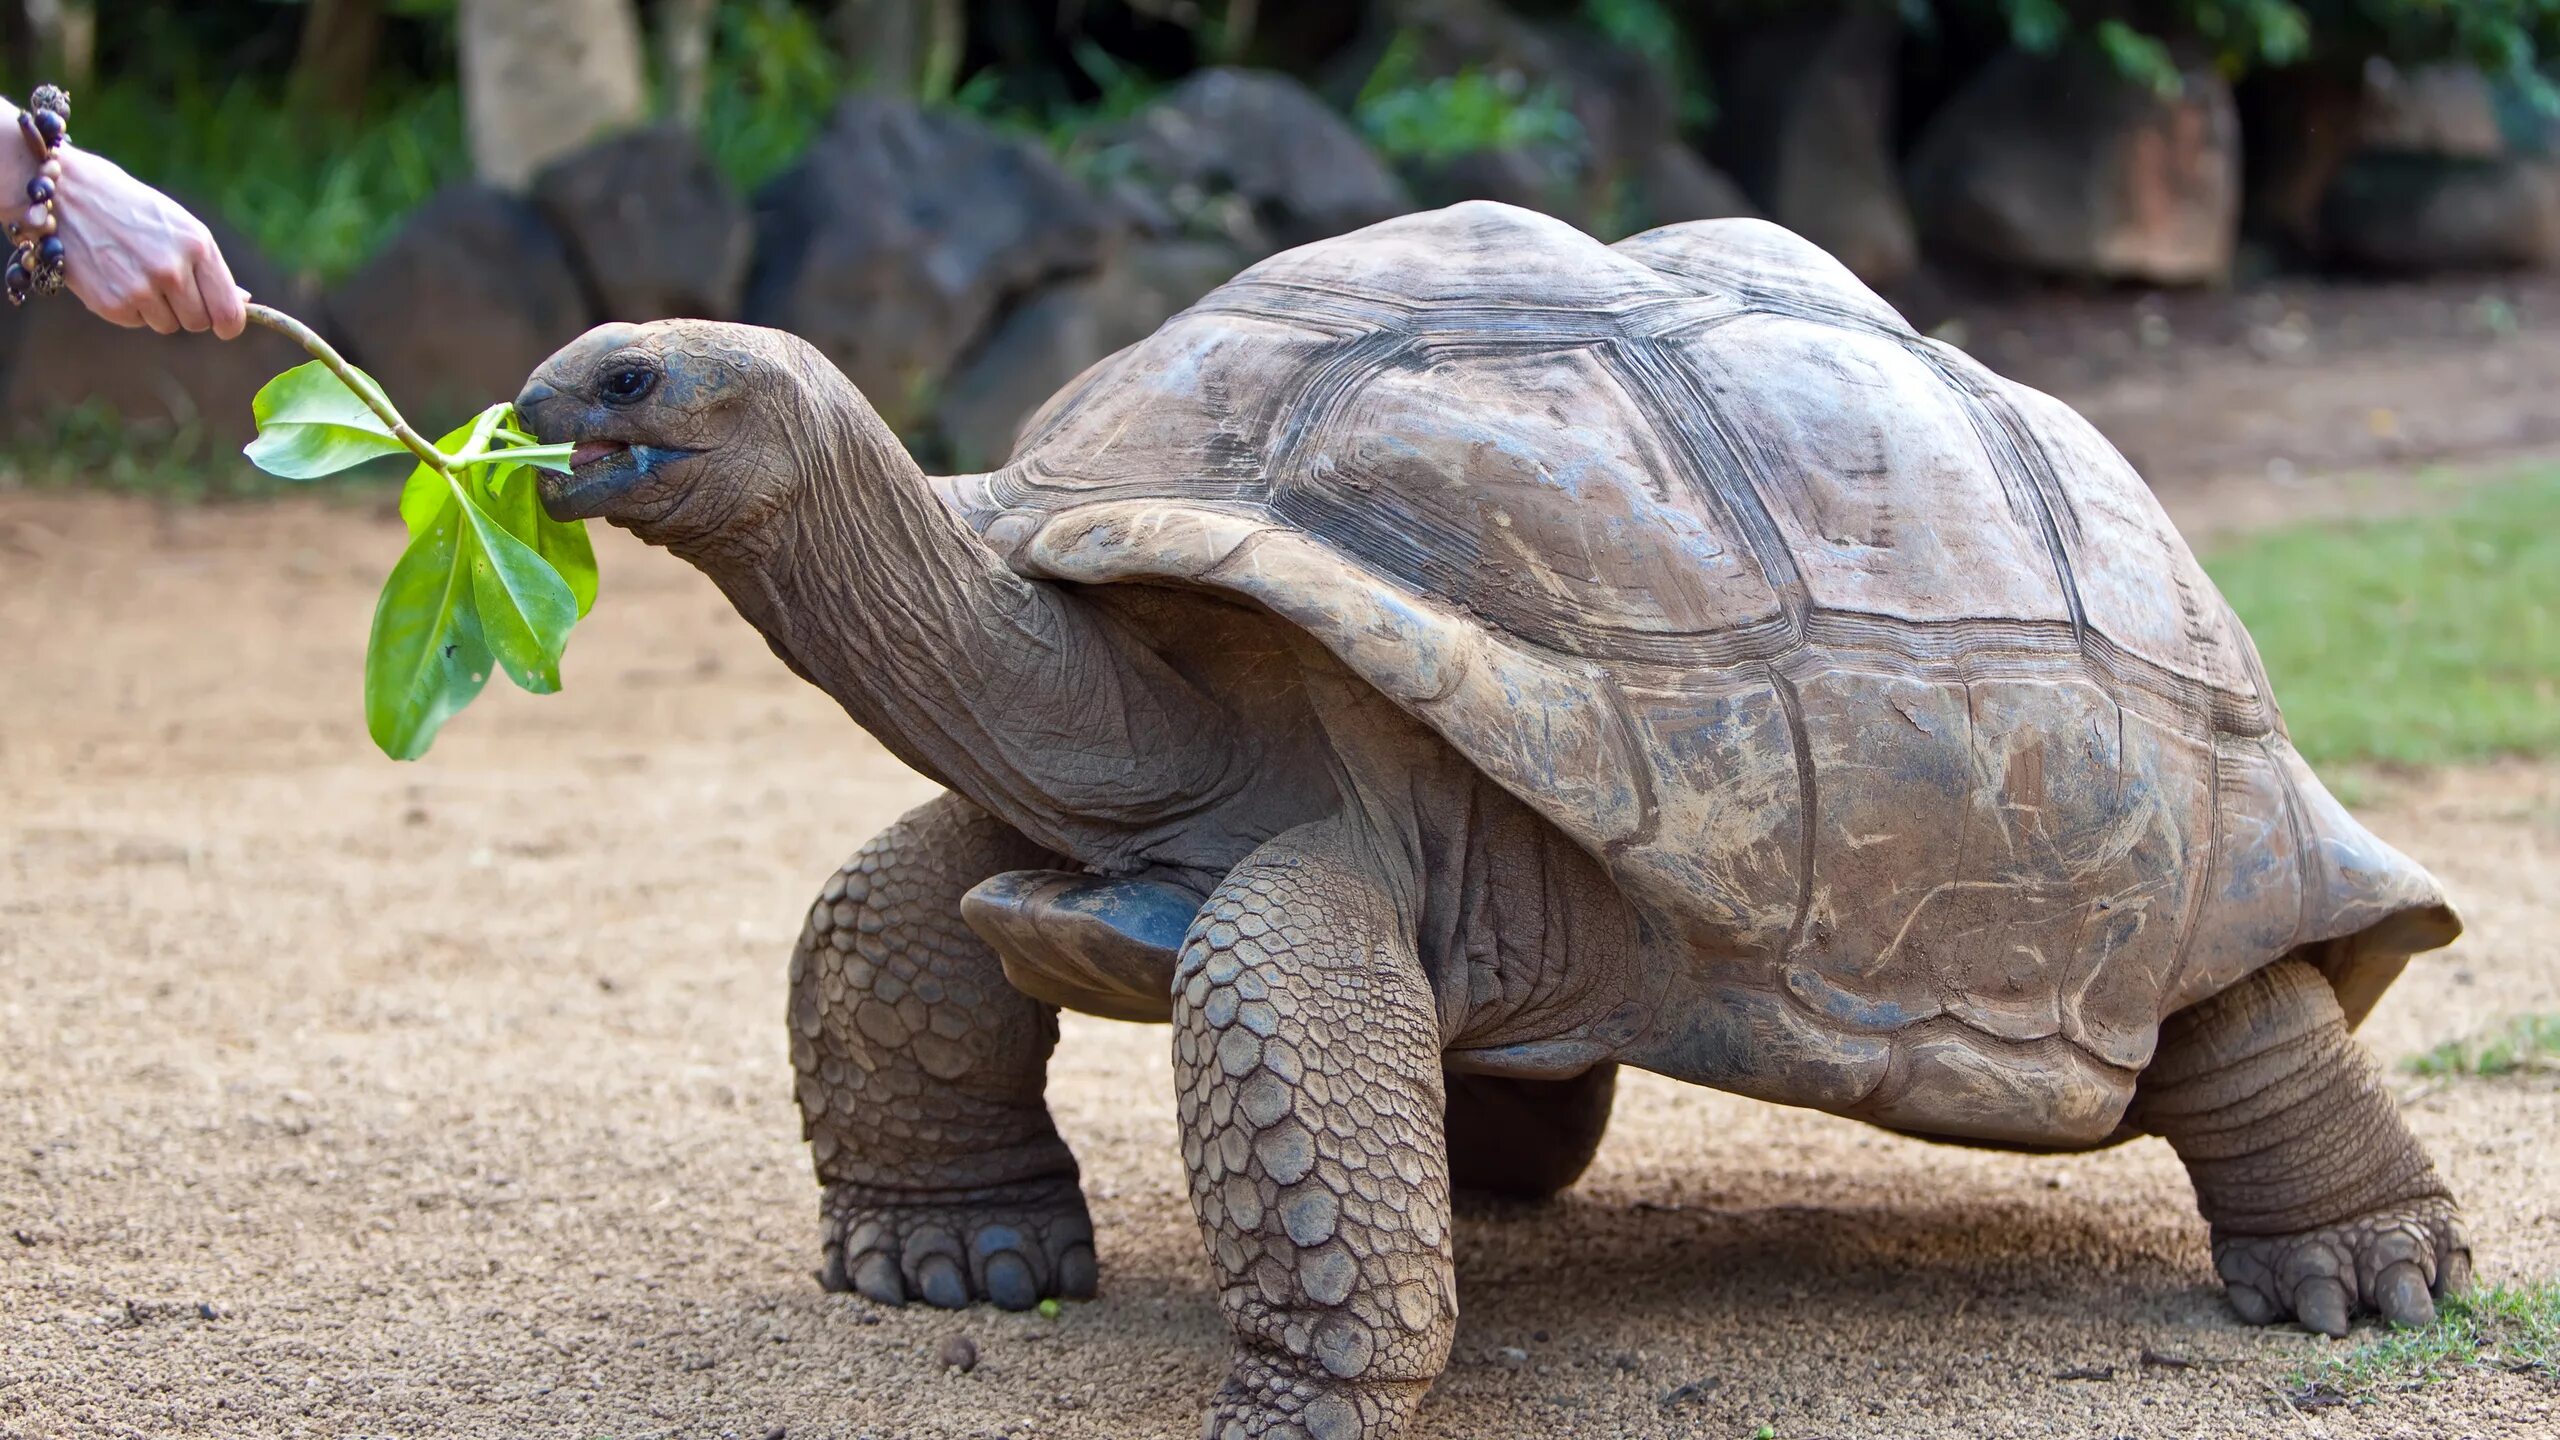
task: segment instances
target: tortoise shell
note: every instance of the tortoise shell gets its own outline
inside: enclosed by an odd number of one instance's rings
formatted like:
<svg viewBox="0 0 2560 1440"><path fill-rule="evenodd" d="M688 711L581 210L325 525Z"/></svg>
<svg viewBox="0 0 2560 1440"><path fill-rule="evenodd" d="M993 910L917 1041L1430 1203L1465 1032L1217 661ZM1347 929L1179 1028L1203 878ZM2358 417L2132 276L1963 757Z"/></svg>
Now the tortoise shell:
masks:
<svg viewBox="0 0 2560 1440"><path fill-rule="evenodd" d="M2090 1143L2113 1132L2163 1018L2294 950L2318 962L2358 1021L2407 959L2460 930L2433 878L2352 820L2292 750L2249 638L2136 472L2073 410L1924 337L1821 250L1764 221L1670 225L1608 247L1536 213L1479 201L1394 220L1267 259L1068 386L1029 422L1007 468L948 482L952 504L1022 574L1061 581L1214 587L1295 624L1587 850L1719 997L1670 1041L1697 1079L1920 1132L2031 1144Z"/></svg>

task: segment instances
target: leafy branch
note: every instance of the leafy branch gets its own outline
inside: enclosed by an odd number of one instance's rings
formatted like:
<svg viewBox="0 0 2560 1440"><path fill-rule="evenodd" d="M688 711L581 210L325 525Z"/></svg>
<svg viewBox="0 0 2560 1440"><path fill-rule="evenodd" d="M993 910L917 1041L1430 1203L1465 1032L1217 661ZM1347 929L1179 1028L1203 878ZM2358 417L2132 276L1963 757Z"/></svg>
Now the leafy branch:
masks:
<svg viewBox="0 0 2560 1440"><path fill-rule="evenodd" d="M402 490L399 509L412 539L383 585L365 657L365 701L369 734L387 755L410 760L424 754L444 722L475 698L494 666L533 694L555 693L569 631L591 608L599 585L594 556L582 522L558 522L542 512L528 468L568 472L573 446L541 444L517 426L511 405L495 404L431 445L402 417L380 385L302 323L271 307L252 305L251 319L292 338L315 358L270 380L252 402L259 433L244 453L261 469L285 479L312 479L404 451L419 461Z"/></svg>

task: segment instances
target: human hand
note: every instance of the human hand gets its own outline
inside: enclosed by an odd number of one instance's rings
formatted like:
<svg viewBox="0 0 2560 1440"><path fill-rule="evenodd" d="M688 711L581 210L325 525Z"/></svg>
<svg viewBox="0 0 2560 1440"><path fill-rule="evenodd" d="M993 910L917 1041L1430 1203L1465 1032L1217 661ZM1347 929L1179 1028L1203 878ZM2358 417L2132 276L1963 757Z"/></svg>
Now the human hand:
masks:
<svg viewBox="0 0 2560 1440"><path fill-rule="evenodd" d="M110 322L127 327L146 325L160 334L210 330L224 340L238 337L245 327L247 292L238 286L205 224L170 198L137 180L106 157L66 145L56 153L63 167L55 207L67 255L65 284L89 309Z"/></svg>

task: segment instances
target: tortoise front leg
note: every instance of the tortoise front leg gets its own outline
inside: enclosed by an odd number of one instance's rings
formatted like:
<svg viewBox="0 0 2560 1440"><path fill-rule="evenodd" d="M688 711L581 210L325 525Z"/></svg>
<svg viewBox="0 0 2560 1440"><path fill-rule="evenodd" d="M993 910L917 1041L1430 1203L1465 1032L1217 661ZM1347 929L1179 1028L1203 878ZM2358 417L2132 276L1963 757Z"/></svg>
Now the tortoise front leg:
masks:
<svg viewBox="0 0 2560 1440"><path fill-rule="evenodd" d="M2157 1055L2140 1077L2132 1120L2169 1141L2189 1170L2229 1298L2244 1321L2261 1324L2288 1317L2333 1337L2346 1334L2352 1314L2370 1310L2400 1324L2422 1324L2434 1319L2433 1297L2467 1288L2471 1256L2456 1203L2347 1026L2331 987L2312 966L2287 958L2164 1023Z"/></svg>
<svg viewBox="0 0 2560 1440"><path fill-rule="evenodd" d="M1226 877L1191 925L1174 978L1175 1057L1183 1147L1193 1198L1237 1350L1203 1433L1213 1440L1385 1440L1397 1432L1445 1364L1456 1326L1439 1020L1412 934L1383 877L1364 867L1338 821L1292 830L1262 846Z"/></svg>
<svg viewBox="0 0 2560 1440"><path fill-rule="evenodd" d="M947 793L907 814L863 847L829 883L812 910L791 964L791 1049L804 1125L823 1190L823 1285L894 1305L914 1299L951 1309L981 1298L1018 1310L1048 1295L1089 1296L1097 1284L1091 1228L1074 1161L1044 1105L1045 1067L1058 1035L1056 1012L1010 987L996 956L961 919L961 895L993 874L1060 863L972 803Z"/></svg>

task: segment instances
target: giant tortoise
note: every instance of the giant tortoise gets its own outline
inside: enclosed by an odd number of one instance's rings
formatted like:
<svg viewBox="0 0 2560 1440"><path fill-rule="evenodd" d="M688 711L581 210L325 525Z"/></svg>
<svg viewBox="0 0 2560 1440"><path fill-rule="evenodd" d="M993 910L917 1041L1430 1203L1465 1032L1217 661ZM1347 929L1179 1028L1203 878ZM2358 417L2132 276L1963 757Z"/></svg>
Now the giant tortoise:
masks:
<svg viewBox="0 0 2560 1440"><path fill-rule="evenodd" d="M1058 1008L1171 1023L1184 1163L1236 1350L1206 1434L1372 1440L1397 1433L1450 1352L1452 1183L1542 1194L1569 1184L1594 1150L1619 1064L1946 1141L2049 1151L2164 1136L2186 1163L2237 1313L2341 1334L2356 1311L2419 1321L2470 1266L2456 1205L2350 1034L2407 960L2461 928L2432 878L2350 818L2292 748L2250 640L2132 468L2072 410L1923 337L1817 248L1756 220L1675 224L1607 246L1529 211L1471 202L1277 254L1077 378L1026 423L1011 463L990 473L929 479L860 395L812 348L776 331L685 321L599 327L546 362L516 403L541 439L579 442L574 471L542 482L553 515L605 517L703 569L789 665L945 793L879 833L823 889L790 964L789 1037L823 1200L823 1281L887 1303L1027 1305L1097 1285L1079 1172L1042 1099Z"/></svg>

